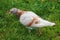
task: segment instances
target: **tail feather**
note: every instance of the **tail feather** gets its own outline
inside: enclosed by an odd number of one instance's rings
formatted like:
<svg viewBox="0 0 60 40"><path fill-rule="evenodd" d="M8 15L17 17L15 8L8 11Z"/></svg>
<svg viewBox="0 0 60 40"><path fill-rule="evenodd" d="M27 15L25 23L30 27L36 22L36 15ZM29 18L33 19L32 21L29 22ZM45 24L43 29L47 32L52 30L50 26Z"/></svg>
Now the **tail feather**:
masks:
<svg viewBox="0 0 60 40"><path fill-rule="evenodd" d="M49 26L54 26L56 24L51 22L50 22L42 19L42 21L41 19L39 24L35 24L32 26L36 27L40 27Z"/></svg>

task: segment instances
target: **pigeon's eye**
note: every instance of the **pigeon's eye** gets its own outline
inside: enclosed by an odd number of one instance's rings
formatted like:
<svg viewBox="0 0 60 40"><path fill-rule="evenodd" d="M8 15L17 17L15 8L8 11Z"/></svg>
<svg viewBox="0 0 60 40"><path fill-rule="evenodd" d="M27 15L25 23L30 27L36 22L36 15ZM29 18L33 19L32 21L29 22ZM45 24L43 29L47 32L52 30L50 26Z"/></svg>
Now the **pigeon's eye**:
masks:
<svg viewBox="0 0 60 40"><path fill-rule="evenodd" d="M10 12L13 13L13 11Z"/></svg>

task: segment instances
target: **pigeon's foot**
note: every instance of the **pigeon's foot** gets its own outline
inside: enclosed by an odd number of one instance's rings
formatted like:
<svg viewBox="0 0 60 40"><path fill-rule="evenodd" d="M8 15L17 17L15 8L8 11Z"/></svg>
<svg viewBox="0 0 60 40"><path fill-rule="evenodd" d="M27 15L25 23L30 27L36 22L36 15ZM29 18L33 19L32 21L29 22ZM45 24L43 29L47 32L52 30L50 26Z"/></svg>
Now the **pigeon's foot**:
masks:
<svg viewBox="0 0 60 40"><path fill-rule="evenodd" d="M28 33L31 34L31 30L28 30Z"/></svg>
<svg viewBox="0 0 60 40"><path fill-rule="evenodd" d="M41 36L42 35L42 31L41 28L38 28L38 35Z"/></svg>

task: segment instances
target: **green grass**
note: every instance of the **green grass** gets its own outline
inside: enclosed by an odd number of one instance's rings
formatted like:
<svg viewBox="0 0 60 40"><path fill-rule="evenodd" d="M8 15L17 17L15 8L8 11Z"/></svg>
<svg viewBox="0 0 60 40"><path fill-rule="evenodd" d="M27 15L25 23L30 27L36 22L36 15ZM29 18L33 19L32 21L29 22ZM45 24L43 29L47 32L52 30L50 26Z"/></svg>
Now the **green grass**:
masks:
<svg viewBox="0 0 60 40"><path fill-rule="evenodd" d="M60 33L60 0L0 0L0 40L60 40L60 36L59 39L57 35ZM40 29L43 31L41 36L37 36L39 35L35 33L39 32L38 31L34 29L35 30L32 30L31 34L29 34L27 29L24 27L26 26L24 26L20 23L18 19L15 15L9 14L9 10L12 8L14 7L24 10L29 10L34 12L38 15L45 19L56 23L56 26L52 27L45 27Z"/></svg>

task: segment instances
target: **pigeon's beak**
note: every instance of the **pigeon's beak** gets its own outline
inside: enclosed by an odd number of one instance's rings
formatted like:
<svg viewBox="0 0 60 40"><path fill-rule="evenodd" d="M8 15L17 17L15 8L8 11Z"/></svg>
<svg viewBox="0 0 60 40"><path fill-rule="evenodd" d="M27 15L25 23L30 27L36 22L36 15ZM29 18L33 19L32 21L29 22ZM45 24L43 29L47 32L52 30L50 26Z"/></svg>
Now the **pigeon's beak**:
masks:
<svg viewBox="0 0 60 40"><path fill-rule="evenodd" d="M9 14L13 14L10 12L9 10Z"/></svg>
<svg viewBox="0 0 60 40"><path fill-rule="evenodd" d="M11 12L8 12L9 15L11 15Z"/></svg>
<svg viewBox="0 0 60 40"><path fill-rule="evenodd" d="M10 11L9 14L11 13Z"/></svg>

